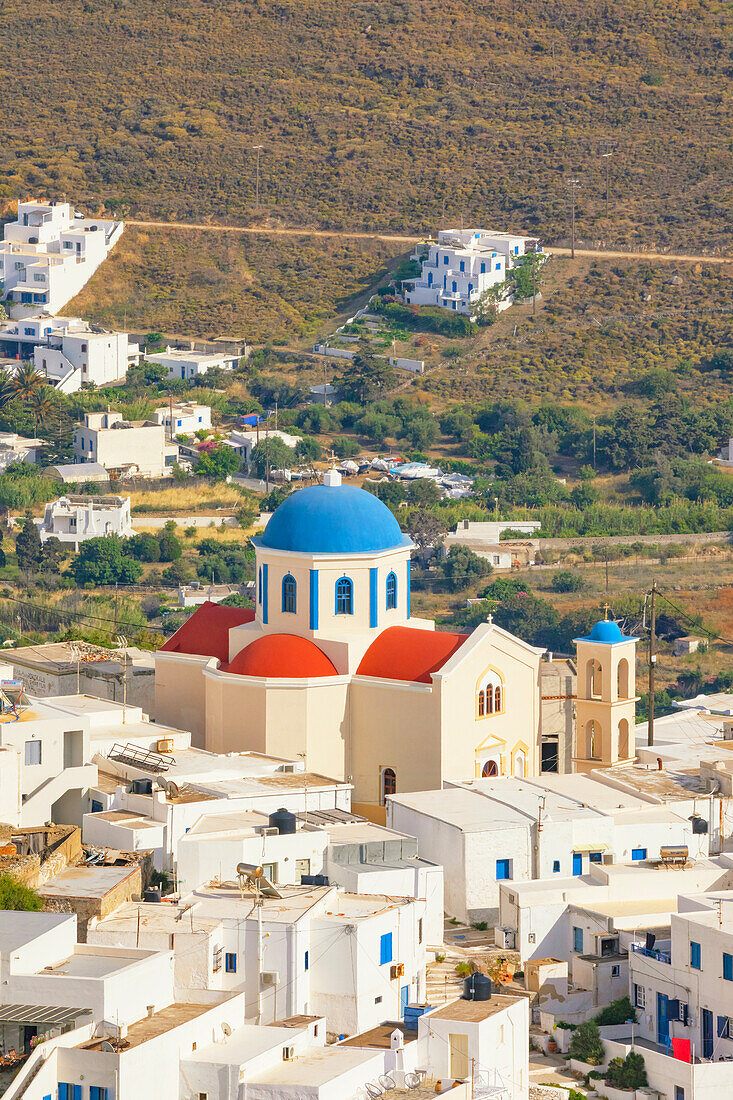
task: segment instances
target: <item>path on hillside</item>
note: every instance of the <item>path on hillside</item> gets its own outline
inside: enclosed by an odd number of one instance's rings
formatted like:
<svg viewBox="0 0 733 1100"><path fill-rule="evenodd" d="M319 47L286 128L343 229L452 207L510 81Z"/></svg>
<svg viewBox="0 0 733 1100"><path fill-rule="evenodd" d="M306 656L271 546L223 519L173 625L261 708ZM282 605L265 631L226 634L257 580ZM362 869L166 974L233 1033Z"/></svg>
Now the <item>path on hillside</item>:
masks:
<svg viewBox="0 0 733 1100"><path fill-rule="evenodd" d="M407 244L420 243L425 237L347 231L307 229L303 228L254 226L246 227L230 224L214 224L135 220L130 219L124 224L141 228L152 228L182 230L195 230L211 232L233 232L245 235L309 236L324 238L338 238L347 237L358 240L369 240ZM576 257L649 260L667 262L724 264L733 263L733 256L721 256L633 251L593 250L575 248ZM568 248L549 246L545 249L550 254L570 256L572 251Z"/></svg>

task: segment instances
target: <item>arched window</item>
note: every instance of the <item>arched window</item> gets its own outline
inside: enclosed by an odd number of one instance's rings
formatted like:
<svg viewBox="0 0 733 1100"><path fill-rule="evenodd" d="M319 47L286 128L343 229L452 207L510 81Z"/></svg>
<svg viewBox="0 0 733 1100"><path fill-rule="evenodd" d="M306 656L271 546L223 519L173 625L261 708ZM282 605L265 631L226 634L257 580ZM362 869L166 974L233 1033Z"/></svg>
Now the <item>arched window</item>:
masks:
<svg viewBox="0 0 733 1100"><path fill-rule="evenodd" d="M353 583L348 577L342 577L337 581L336 588L336 614L341 615L349 615L353 614Z"/></svg>
<svg viewBox="0 0 733 1100"><path fill-rule="evenodd" d="M485 714L485 693L482 689L478 692L477 703L477 713L478 717L483 717Z"/></svg>
<svg viewBox="0 0 733 1100"><path fill-rule="evenodd" d="M618 699L629 699L629 664L627 659L623 658L619 662L617 672L617 693Z"/></svg>
<svg viewBox="0 0 733 1100"><path fill-rule="evenodd" d="M503 712L505 703L504 694L504 684L498 672L494 670L487 670L479 682L477 693L477 716L481 717Z"/></svg>
<svg viewBox="0 0 733 1100"><path fill-rule="evenodd" d="M283 579L282 584L282 612L295 614L297 607L297 587L295 579L291 574L287 574Z"/></svg>
<svg viewBox="0 0 733 1100"><path fill-rule="evenodd" d="M397 605L397 579L394 572L390 572L387 578L386 585L386 606L387 610L396 609Z"/></svg>
<svg viewBox="0 0 733 1100"><path fill-rule="evenodd" d="M618 751L619 759L628 759L630 754L629 735L629 724L627 719L620 719L618 729Z"/></svg>
<svg viewBox="0 0 733 1100"><path fill-rule="evenodd" d="M501 686L497 685L494 690L494 710L497 714L502 710L502 691Z"/></svg>
<svg viewBox="0 0 733 1100"><path fill-rule="evenodd" d="M396 793L396 775L395 770L389 767L382 768L381 783L381 804L385 805L387 796L392 795Z"/></svg>
<svg viewBox="0 0 733 1100"><path fill-rule="evenodd" d="M494 698L493 688L491 684L488 684L486 691L486 714L488 715L493 713L494 708L493 704Z"/></svg>
<svg viewBox="0 0 733 1100"><path fill-rule="evenodd" d="M517 753L514 762L514 776L520 778L524 778L526 765L525 757L523 753Z"/></svg>
<svg viewBox="0 0 733 1100"><path fill-rule="evenodd" d="M499 774L497 765L494 760L488 760L484 765L482 771L482 777L495 777Z"/></svg>
<svg viewBox="0 0 733 1100"><path fill-rule="evenodd" d="M587 723L586 732L586 746L587 758L592 759L601 759L601 730L599 724L595 720L591 720Z"/></svg>
<svg viewBox="0 0 733 1100"><path fill-rule="evenodd" d="M602 696L602 669L600 664L596 659L592 659L587 662L586 671L586 678L587 698L596 698L600 699Z"/></svg>
<svg viewBox="0 0 733 1100"><path fill-rule="evenodd" d="M258 576L258 603L261 604L262 602L262 568L260 566Z"/></svg>

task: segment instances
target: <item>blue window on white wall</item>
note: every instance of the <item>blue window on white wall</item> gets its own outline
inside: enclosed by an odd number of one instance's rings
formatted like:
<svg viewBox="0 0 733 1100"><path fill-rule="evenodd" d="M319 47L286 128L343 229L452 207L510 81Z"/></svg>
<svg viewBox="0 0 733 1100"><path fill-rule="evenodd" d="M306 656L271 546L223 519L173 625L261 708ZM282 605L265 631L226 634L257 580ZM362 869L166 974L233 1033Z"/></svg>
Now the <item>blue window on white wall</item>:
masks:
<svg viewBox="0 0 733 1100"><path fill-rule="evenodd" d="M454 279L454 281L452 281L452 290L454 293L457 292L457 283Z"/></svg>
<svg viewBox="0 0 733 1100"><path fill-rule="evenodd" d="M486 264L485 262L481 262L480 269L480 273L485 275L486 271Z"/></svg>
<svg viewBox="0 0 733 1100"><path fill-rule="evenodd" d="M393 957L392 938L392 933L387 933L380 936L380 965L392 962Z"/></svg>
<svg viewBox="0 0 733 1100"><path fill-rule="evenodd" d="M297 607L297 587L295 579L292 575L288 574L283 578L282 587L282 612L295 614Z"/></svg>
<svg viewBox="0 0 733 1100"><path fill-rule="evenodd" d="M60 1082L58 1086L58 1100L81 1100L82 1094L82 1087L80 1084L62 1083Z"/></svg>
<svg viewBox="0 0 733 1100"><path fill-rule="evenodd" d="M553 873L559 873L560 871L560 862L559 860L555 860L554 862L553 860Z"/></svg>
<svg viewBox="0 0 733 1100"><path fill-rule="evenodd" d="M305 951L304 958L304 968L306 971L309 970L309 951Z"/></svg>
<svg viewBox="0 0 733 1100"><path fill-rule="evenodd" d="M573 927L573 950L578 953L583 953L583 930L579 927Z"/></svg>
<svg viewBox="0 0 733 1100"><path fill-rule="evenodd" d="M498 261L495 265L495 269L496 271L500 271L501 269L501 263L499 262Z"/></svg>
<svg viewBox="0 0 733 1100"><path fill-rule="evenodd" d="M632 850L632 861L636 861L645 860L647 857L647 848L636 848Z"/></svg>
<svg viewBox="0 0 733 1100"><path fill-rule="evenodd" d="M497 881L511 879L512 877L512 859L498 859L496 862L496 874L495 876Z"/></svg>
<svg viewBox="0 0 733 1100"><path fill-rule="evenodd" d="M387 577L386 586L386 606L387 610L396 609L397 605L397 581L395 573L391 572Z"/></svg>
<svg viewBox="0 0 733 1100"><path fill-rule="evenodd" d="M448 265L449 260L447 255L444 255L443 258L443 263L444 265Z"/></svg>
<svg viewBox="0 0 733 1100"><path fill-rule="evenodd" d="M459 268L461 272L465 272L465 263L464 261L460 261Z"/></svg>
<svg viewBox="0 0 733 1100"><path fill-rule="evenodd" d="M723 977L725 980L733 982L733 955L727 953L723 953Z"/></svg>
<svg viewBox="0 0 733 1100"><path fill-rule="evenodd" d="M90 1100L107 1100L108 1092L107 1088L103 1086L94 1086L90 1086Z"/></svg>
<svg viewBox="0 0 733 1100"><path fill-rule="evenodd" d="M336 614L350 615L353 614L353 583L348 577L342 577L337 581L336 588Z"/></svg>
<svg viewBox="0 0 733 1100"><path fill-rule="evenodd" d="M690 967L697 970L701 970L701 949L700 942L690 941Z"/></svg>
<svg viewBox="0 0 733 1100"><path fill-rule="evenodd" d="M237 958L236 953L225 953L225 973L236 973L237 969Z"/></svg>

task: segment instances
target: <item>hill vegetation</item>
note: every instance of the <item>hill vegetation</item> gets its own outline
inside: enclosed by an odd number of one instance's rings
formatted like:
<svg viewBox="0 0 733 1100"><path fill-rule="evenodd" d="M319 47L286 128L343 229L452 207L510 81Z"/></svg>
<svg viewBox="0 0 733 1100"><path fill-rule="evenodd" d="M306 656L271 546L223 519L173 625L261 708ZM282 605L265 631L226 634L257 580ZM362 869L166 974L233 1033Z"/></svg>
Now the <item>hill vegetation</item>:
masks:
<svg viewBox="0 0 733 1100"><path fill-rule="evenodd" d="M733 189L731 7L723 0L532 0L477 4L468 0L358 0L346 5L333 0L92 0L5 0L3 26L5 100L9 104L0 147L1 197L67 194L90 207L176 219L246 222L255 218L255 145L262 145L260 215L301 225L424 231L446 221L475 220L539 231L552 239L568 231L568 174L580 176L578 227L589 241L657 247L729 248ZM605 217L605 163L602 153L613 149L610 218Z"/></svg>

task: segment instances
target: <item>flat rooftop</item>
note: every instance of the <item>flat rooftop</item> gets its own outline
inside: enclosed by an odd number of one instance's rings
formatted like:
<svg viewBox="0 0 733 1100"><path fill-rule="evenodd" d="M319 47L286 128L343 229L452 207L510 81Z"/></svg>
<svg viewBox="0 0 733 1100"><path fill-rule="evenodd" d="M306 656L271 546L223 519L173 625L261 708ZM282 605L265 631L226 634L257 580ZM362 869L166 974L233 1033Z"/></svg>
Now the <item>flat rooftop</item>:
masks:
<svg viewBox="0 0 733 1100"><path fill-rule="evenodd" d="M115 866L84 865L67 868L37 888L41 895L47 897L73 899L90 898L101 899L129 879L133 878L138 870L137 865Z"/></svg>
<svg viewBox="0 0 733 1100"><path fill-rule="evenodd" d="M525 999L525 997L499 994L493 994L487 1001L459 999L429 1013L429 1019L441 1019L471 1022L479 1022L492 1016L518 1002Z"/></svg>
<svg viewBox="0 0 733 1100"><path fill-rule="evenodd" d="M391 1049L391 1036L397 1030L402 1033L405 1044L417 1040L417 1031L408 1031L405 1027L404 1022L397 1022L389 1021L345 1040L339 1045L362 1048L383 1049Z"/></svg>
<svg viewBox="0 0 733 1100"><path fill-rule="evenodd" d="M261 1026L245 1024L238 1027L231 1036L222 1041L211 1043L205 1046L199 1046L185 1057L185 1061L228 1065L243 1066L252 1060L271 1050L292 1044L293 1040L292 1029L276 1025Z"/></svg>
<svg viewBox="0 0 733 1100"><path fill-rule="evenodd" d="M664 803L683 800L692 800L707 793L705 781L696 772L679 769L669 769L661 770L650 765L634 764L612 769L598 769L599 777L605 777L641 793L650 795Z"/></svg>
<svg viewBox="0 0 733 1100"><path fill-rule="evenodd" d="M261 1084L281 1085L291 1088L299 1085L303 1090L303 1095L311 1095L314 1090L334 1081L340 1077L372 1062L381 1064L381 1056L377 1056L373 1050L352 1048L339 1044L325 1047L311 1047L306 1052L290 1061L283 1061L263 1072L248 1077L248 1081L254 1085Z"/></svg>
<svg viewBox="0 0 733 1100"><path fill-rule="evenodd" d="M136 1047L200 1016L212 1009L213 1004L197 1004L181 1002L176 1002L144 1018L128 1027L126 1037L129 1047ZM99 1050L103 1039L81 1044L82 1049L89 1050Z"/></svg>
<svg viewBox="0 0 733 1100"><path fill-rule="evenodd" d="M78 943L73 954L52 966L44 967L34 973L39 976L50 977L79 977L99 979L109 976L136 964L142 960L153 956L156 952L149 950L88 945Z"/></svg>
<svg viewBox="0 0 733 1100"><path fill-rule="evenodd" d="M45 933L67 921L74 921L73 915L38 912L31 913L22 911L4 910L0 912L0 953L5 954L17 950Z"/></svg>
<svg viewBox="0 0 733 1100"><path fill-rule="evenodd" d="M115 932L121 934L136 931L139 919L141 929L152 932L175 933L179 935L187 933L195 934L204 931L212 931L221 925L219 919L201 916L196 905L176 904L163 901L158 903L145 903L127 902L112 913L98 922L97 929L106 933Z"/></svg>

